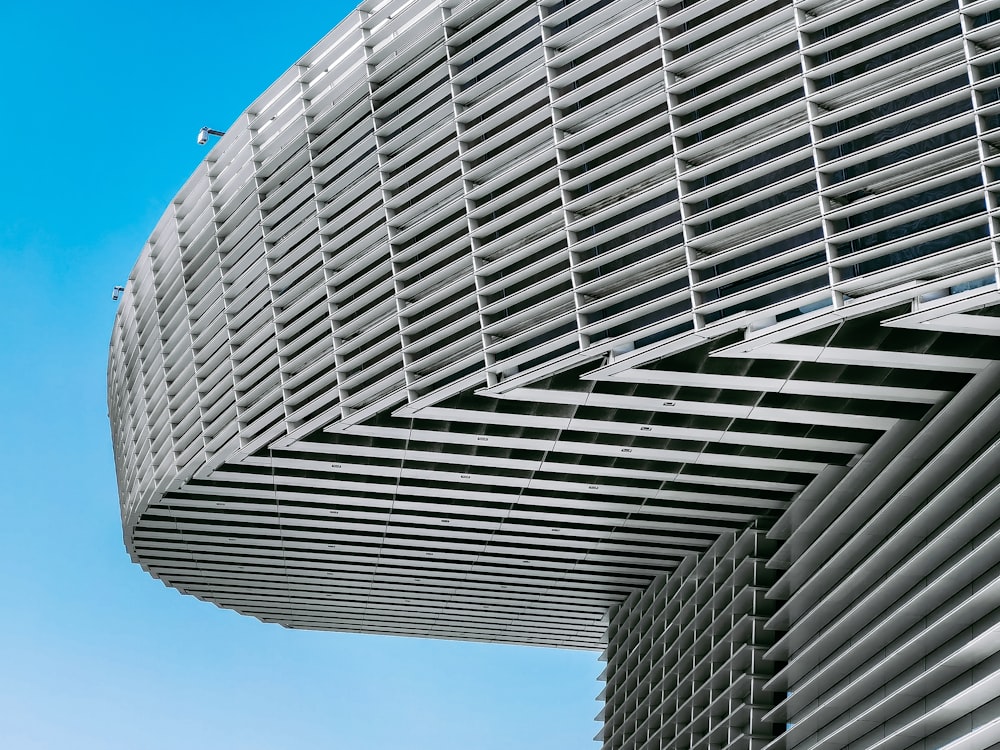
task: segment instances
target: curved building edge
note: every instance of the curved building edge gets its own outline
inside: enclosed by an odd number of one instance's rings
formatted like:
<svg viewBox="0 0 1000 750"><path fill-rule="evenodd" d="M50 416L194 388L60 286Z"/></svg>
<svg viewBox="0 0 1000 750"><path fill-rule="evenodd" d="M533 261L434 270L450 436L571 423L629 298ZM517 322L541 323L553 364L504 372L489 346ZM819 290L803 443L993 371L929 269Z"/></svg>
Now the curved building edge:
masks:
<svg viewBox="0 0 1000 750"><path fill-rule="evenodd" d="M999 21L991 2L903 3L884 13L873 3L733 3L719 27L712 2L398 2L363 3L243 113L179 192L149 239L123 292L109 355L109 402L126 548L149 573L183 592L284 626L606 649L605 747L913 747L984 748L998 741L998 528L998 187L1000 55L988 44Z"/></svg>

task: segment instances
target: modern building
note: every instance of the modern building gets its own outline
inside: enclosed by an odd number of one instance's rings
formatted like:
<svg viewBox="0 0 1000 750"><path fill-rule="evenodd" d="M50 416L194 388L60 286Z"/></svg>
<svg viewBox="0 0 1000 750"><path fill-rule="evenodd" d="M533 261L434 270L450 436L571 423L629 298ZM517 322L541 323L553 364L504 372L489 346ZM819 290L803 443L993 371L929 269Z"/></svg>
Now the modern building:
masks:
<svg viewBox="0 0 1000 750"><path fill-rule="evenodd" d="M980 750L1000 744L1000 0L367 0L240 115L171 204L144 248L124 290L111 341L109 395L126 549L151 575L189 595L290 627L605 649L604 747L611 749Z"/></svg>

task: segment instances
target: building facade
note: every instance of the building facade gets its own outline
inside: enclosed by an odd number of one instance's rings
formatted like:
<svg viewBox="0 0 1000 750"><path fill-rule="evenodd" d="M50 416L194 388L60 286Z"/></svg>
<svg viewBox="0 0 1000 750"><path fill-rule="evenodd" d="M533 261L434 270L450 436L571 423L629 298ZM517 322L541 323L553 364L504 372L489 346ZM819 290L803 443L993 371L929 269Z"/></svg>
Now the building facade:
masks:
<svg viewBox="0 0 1000 750"><path fill-rule="evenodd" d="M241 115L168 207L129 276L111 338L109 401L126 547L134 560L168 586L248 615L293 627L479 640L605 650L604 748L986 750L1000 741L1000 0L658 0L386 0L363 3Z"/></svg>

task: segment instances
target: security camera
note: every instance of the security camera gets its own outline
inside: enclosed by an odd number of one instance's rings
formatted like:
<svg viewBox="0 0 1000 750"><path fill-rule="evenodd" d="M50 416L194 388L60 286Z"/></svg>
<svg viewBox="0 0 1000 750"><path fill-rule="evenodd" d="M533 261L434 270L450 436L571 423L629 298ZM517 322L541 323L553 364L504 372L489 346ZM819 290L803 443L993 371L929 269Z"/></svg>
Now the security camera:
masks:
<svg viewBox="0 0 1000 750"><path fill-rule="evenodd" d="M124 286L114 286L113 291L112 299L115 301L119 300L120 295L124 290Z"/></svg>
<svg viewBox="0 0 1000 750"><path fill-rule="evenodd" d="M206 127L202 127L199 132L197 142L200 145L205 145L208 141L210 136L220 137L225 135L225 132Z"/></svg>

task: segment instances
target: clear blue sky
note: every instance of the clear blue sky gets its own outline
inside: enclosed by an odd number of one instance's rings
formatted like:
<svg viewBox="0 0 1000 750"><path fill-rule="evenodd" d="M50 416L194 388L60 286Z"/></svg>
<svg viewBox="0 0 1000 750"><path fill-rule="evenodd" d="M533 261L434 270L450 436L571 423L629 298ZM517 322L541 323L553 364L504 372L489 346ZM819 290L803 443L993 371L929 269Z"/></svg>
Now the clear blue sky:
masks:
<svg viewBox="0 0 1000 750"><path fill-rule="evenodd" d="M106 350L115 308L110 289L126 279L147 235L174 194L206 152L194 143L200 125L223 128L346 14L353 4L254 2L9 2L0 16L0 67L4 94L0 131L4 151L0 176L0 420L0 748L15 750L297 749L404 750L592 750L601 664L593 653L285 630L215 608L167 589L130 562L122 544L105 400Z"/></svg>

